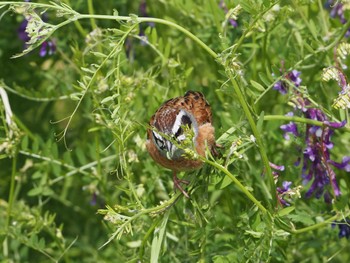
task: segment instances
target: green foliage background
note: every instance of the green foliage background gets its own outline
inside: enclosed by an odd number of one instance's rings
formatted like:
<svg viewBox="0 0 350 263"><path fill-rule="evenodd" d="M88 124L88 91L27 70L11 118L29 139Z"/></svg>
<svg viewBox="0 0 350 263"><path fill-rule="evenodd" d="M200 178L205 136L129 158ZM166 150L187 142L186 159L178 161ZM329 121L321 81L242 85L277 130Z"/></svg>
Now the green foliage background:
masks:
<svg viewBox="0 0 350 263"><path fill-rule="evenodd" d="M288 122L283 116L292 109L288 96L282 96L272 88L282 74L293 69L301 71L302 84L315 106L325 111L335 121L347 119L347 110L335 110L331 106L340 89L335 82L321 82L323 68L334 65L334 52L339 43L348 41L344 36L349 24L342 25L337 19L331 19L322 1L224 1L228 9L240 6L237 28L232 27L218 1L147 0L147 18L142 22L135 14L140 15L139 1L50 1L35 1L49 6L31 5L37 12L46 11L48 24L59 25L50 37L57 45L55 55L40 57L38 48L18 58L11 58L25 48L16 33L23 19L21 3L13 5L16 12L7 13L8 3L1 0L0 41L0 86L6 90L13 113L13 125L9 127L5 120L5 108L1 104L0 221L1 261L8 262L216 262L350 262L349 242L346 238L338 239L338 229L330 224L349 215L349 173L337 169L337 179L343 195L331 204L325 204L322 199L304 197L309 185L303 185L300 198L290 198L291 206L286 208L277 204L271 171L264 159L264 152L270 162L285 166L285 171L279 172L278 187L285 180L293 181L293 187L302 185L301 167L293 164L303 154L294 147L305 143L300 140L285 141L279 126ZM218 142L222 144L221 157L214 160L209 157L204 169L182 176L191 180L188 199L173 191L171 172L156 165L145 150L146 124L160 104L170 98L182 95L188 90L202 91L211 105ZM334 134L333 159L340 161L344 155L349 155L349 128L344 128ZM254 133L247 112L242 107L241 98L245 104L258 134ZM58 9L66 10L62 17L55 16ZM251 193L257 203L241 190Z"/></svg>

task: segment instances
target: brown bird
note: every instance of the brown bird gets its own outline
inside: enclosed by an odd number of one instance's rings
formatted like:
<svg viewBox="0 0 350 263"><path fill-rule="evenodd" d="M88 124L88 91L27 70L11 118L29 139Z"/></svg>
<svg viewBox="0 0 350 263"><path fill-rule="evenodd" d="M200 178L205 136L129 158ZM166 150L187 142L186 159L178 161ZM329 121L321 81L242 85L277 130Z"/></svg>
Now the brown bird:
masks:
<svg viewBox="0 0 350 263"><path fill-rule="evenodd" d="M161 165L173 171L173 178L174 186L180 190L186 197L190 197L181 187L180 183L188 184L188 182L177 178L177 172L184 171L190 171L201 168L204 163L198 159L192 159L185 155L184 147L188 146L188 138L192 132L192 144L195 152L201 156L205 157L206 146L214 154L216 153L215 144L214 128L212 125L212 115L210 106L204 97L202 93L194 91L189 91L182 97L177 97L164 102L151 118L150 123L150 127L147 131L147 138L146 147L152 158Z"/></svg>

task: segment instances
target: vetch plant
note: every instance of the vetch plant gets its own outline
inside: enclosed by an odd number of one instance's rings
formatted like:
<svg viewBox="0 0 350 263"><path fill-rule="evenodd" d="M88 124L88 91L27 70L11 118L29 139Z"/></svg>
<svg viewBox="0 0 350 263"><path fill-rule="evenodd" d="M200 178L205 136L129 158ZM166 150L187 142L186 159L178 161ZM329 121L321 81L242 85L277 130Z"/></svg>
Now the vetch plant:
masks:
<svg viewBox="0 0 350 263"><path fill-rule="evenodd" d="M81 3L67 0L52 2L0 2L0 16L6 36L0 38L1 87L0 128L1 174L0 179L0 234L4 261L93 261L183 262L229 262L256 261L273 262L350 260L348 249L349 187L350 158L347 152L349 139L348 112L348 45L344 40L350 27L345 3L331 3L331 15L321 0L308 3L296 0L286 3L279 1L212 1L199 5L190 1L128 1L124 3L105 1L101 4L91 0ZM180 180L188 181L186 188L189 198L174 189L170 172L154 164L146 150L146 133L149 119L161 103L184 94L189 90L201 91L211 104L217 142L221 145L216 156L206 147L205 154L197 154L193 131L188 125L180 127L187 135L183 146L170 137L179 149L184 146L184 154L204 164L198 171L178 174ZM40 56L25 55L36 50ZM332 18L337 12L340 22ZM283 60L282 70L276 67ZM24 48L18 37L26 42Z"/></svg>
<svg viewBox="0 0 350 263"><path fill-rule="evenodd" d="M331 142L331 138L334 132L331 128L340 128L345 126L346 121L338 122L330 122L325 114L319 109L313 108L309 99L302 93L298 89L302 81L300 77L300 72L294 70L288 73L286 79L290 84L282 80L276 83L274 88L284 95L288 93L290 88L292 95L292 103L294 106L294 112L290 112L288 116L301 113L307 119L323 122L323 127L307 124L305 134L299 134L297 126L293 121L280 127L284 132L285 139L289 140L292 133L296 137L305 137L305 148L303 149L302 168L302 175L305 185L312 180L312 184L306 194L307 198L314 194L319 199L322 195L326 202L331 202L331 199L337 197L341 194L336 178L336 174L330 164L338 168L345 167L347 164L348 157L344 157L343 160L345 163L339 164L330 159L330 150L335 145ZM332 190L326 190L328 184Z"/></svg>

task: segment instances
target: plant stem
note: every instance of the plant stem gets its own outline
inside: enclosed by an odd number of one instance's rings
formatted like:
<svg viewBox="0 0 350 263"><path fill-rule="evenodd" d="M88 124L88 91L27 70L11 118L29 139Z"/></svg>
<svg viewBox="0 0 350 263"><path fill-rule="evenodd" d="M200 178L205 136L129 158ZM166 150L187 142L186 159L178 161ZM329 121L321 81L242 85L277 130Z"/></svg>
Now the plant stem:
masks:
<svg viewBox="0 0 350 263"><path fill-rule="evenodd" d="M12 159L12 164L11 179L9 195L8 200L7 214L6 225L6 229L7 233L8 233L11 220L12 207L13 207L15 192L15 184L16 170L18 153L18 149L16 149L16 151ZM7 255L8 257L8 236L6 236L6 237L3 244L4 255Z"/></svg>
<svg viewBox="0 0 350 263"><path fill-rule="evenodd" d="M186 29L179 25L170 21L162 19L149 17L136 17L135 22L153 22L155 23L167 25L175 28L193 40L197 43L213 57L216 58L218 57L217 53L215 52L196 36L192 33ZM132 22L134 21L132 17L127 16L123 16L103 15L96 15L82 14L78 14L80 15L76 15L76 19L84 19L88 18L103 19L121 21Z"/></svg>
<svg viewBox="0 0 350 263"><path fill-rule="evenodd" d="M324 226L325 225L331 224L333 222L337 219L338 219L339 215L338 214L322 222L314 224L314 225L303 228L297 230L293 230L292 233L296 234L300 234L317 229Z"/></svg>
<svg viewBox="0 0 350 263"><path fill-rule="evenodd" d="M209 164L218 169L228 176L234 183L250 200L264 213L268 212L267 211L267 209L253 196L239 180L233 175L223 166L215 162L205 159L205 162Z"/></svg>
<svg viewBox="0 0 350 263"><path fill-rule="evenodd" d="M269 199L273 201L273 206L275 206L276 200L276 189L271 169L269 162L261 137L254 120L247 103L245 100L243 95L241 91L235 78L234 78L230 75L230 79L239 101L247 118L252 130L252 132L256 140L256 143L261 156L262 160L263 161L266 173L269 179L270 189L271 193L267 192L268 198Z"/></svg>
<svg viewBox="0 0 350 263"><path fill-rule="evenodd" d="M264 120L269 121L273 121L277 120L288 121L298 122L322 127L323 126L327 126L324 122L300 117L293 116L277 115L266 115L265 117L264 115ZM340 128L337 128L337 130L348 132L350 132L350 127L344 127Z"/></svg>
<svg viewBox="0 0 350 263"><path fill-rule="evenodd" d="M92 29L96 29L97 27L96 21L95 20L93 16L94 15L94 11L93 4L92 0L88 0L88 9L90 16L90 21L92 28Z"/></svg>

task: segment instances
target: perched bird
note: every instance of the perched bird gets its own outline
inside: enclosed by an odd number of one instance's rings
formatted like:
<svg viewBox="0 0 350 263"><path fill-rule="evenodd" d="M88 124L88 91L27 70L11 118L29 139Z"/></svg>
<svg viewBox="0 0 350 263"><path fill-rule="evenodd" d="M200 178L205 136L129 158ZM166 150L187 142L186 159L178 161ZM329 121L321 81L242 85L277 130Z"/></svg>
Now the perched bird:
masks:
<svg viewBox="0 0 350 263"><path fill-rule="evenodd" d="M174 186L180 190L186 197L189 197L179 183L189 184L187 181L179 179L176 174L181 171L191 171L202 167L203 161L186 156L183 147L188 147L188 142L191 138L191 144L194 151L205 158L205 154L206 146L214 154L216 153L215 144L214 128L212 125L212 115L210 106L204 97L202 93L194 91L189 91L183 96L174 98L164 102L151 118L150 122L150 126L147 132L147 138L146 147L152 158L161 165L173 171L173 178Z"/></svg>

